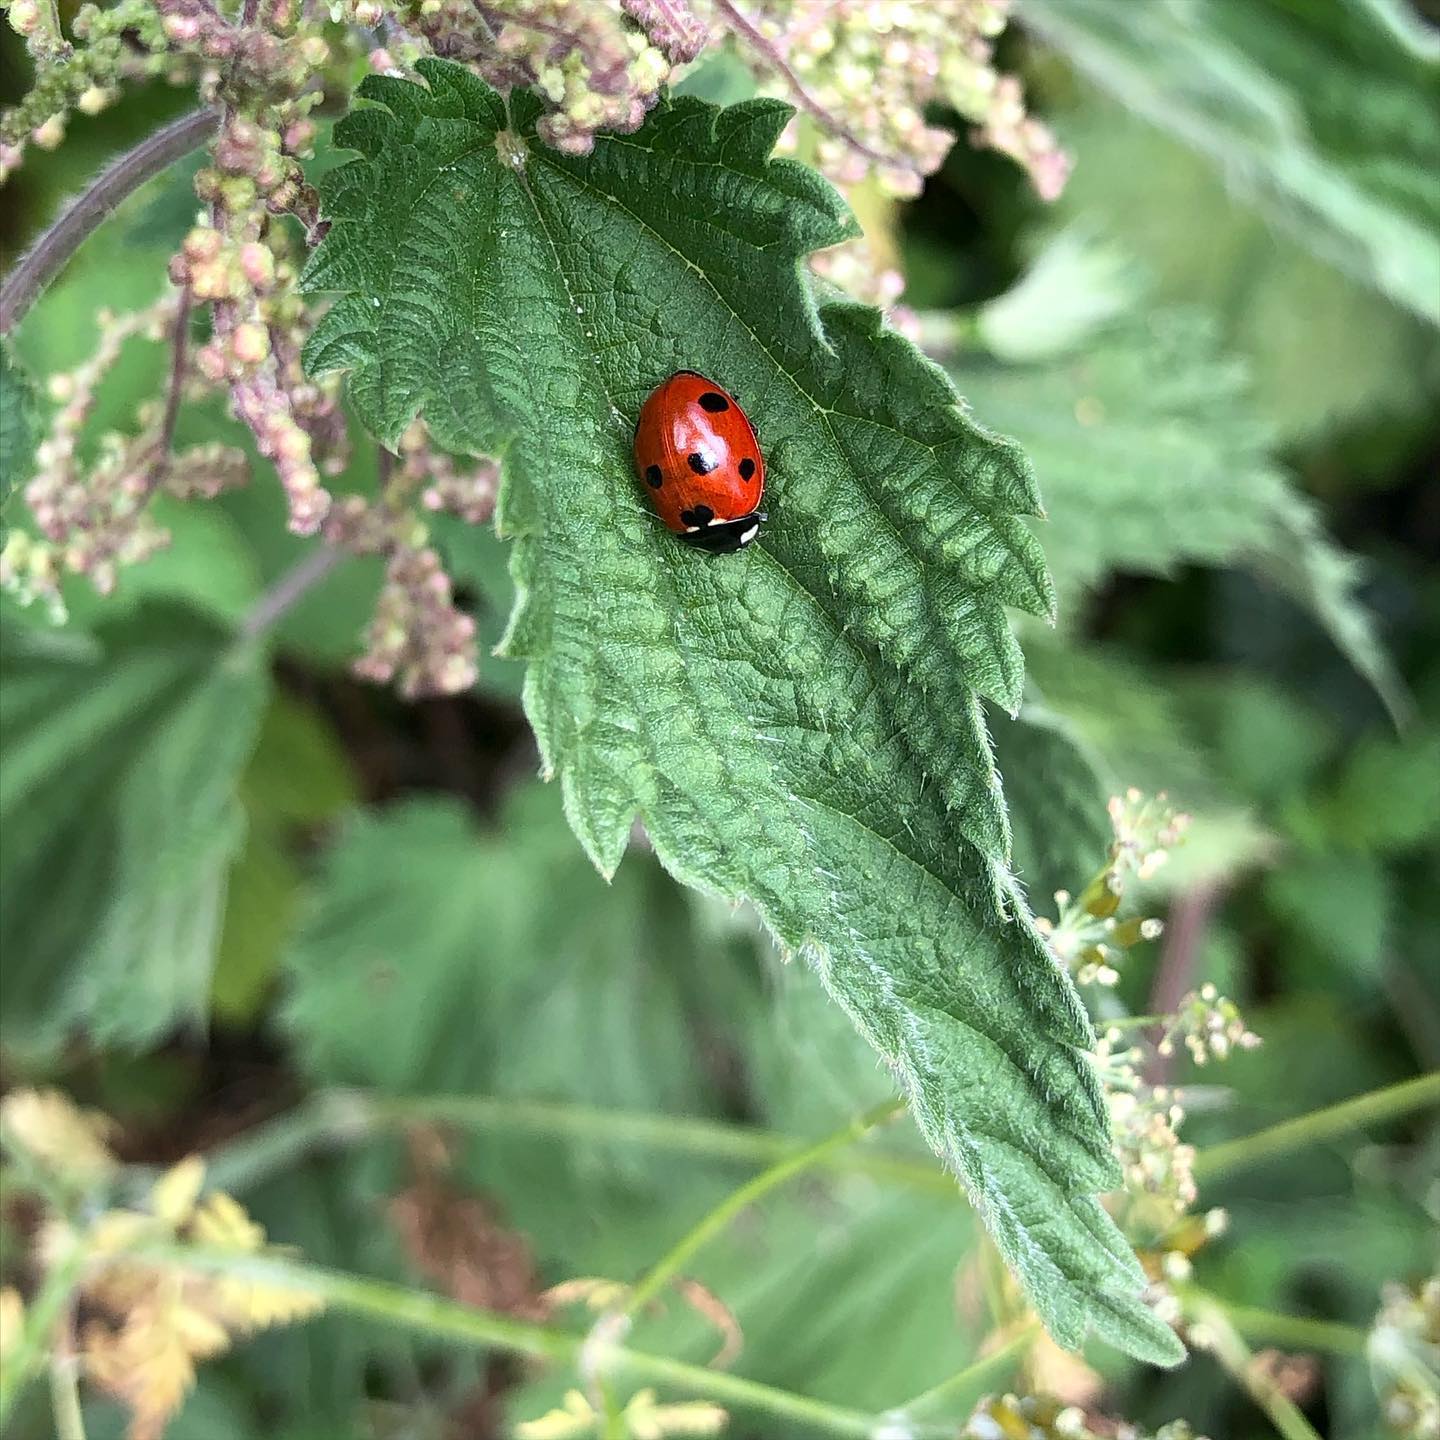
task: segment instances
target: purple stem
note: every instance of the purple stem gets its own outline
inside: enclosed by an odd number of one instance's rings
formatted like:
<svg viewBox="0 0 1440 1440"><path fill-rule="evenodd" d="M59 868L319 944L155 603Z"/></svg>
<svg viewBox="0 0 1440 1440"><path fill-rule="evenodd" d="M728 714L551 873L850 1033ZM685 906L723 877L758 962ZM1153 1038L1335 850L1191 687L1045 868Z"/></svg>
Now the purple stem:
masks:
<svg viewBox="0 0 1440 1440"><path fill-rule="evenodd" d="M152 488L161 482L169 468L178 412L184 385L192 304L192 292L187 284L179 292L172 336L172 359L164 412L156 444Z"/></svg>
<svg viewBox="0 0 1440 1440"><path fill-rule="evenodd" d="M214 132L220 116L209 108L193 111L160 128L109 166L49 227L0 285L0 334L8 333L21 321L32 304L90 234L130 195L181 157L202 145Z"/></svg>
<svg viewBox="0 0 1440 1440"><path fill-rule="evenodd" d="M736 31L784 78L796 102L823 126L860 154L874 162L889 167L916 171L917 167L906 159L876 151L852 134L843 123L808 92L802 81L775 45L729 0L714 0L715 9L727 18Z"/></svg>
<svg viewBox="0 0 1440 1440"><path fill-rule="evenodd" d="M344 556L342 552L327 543L321 543L304 555L290 570L286 572L259 598L240 624L239 630L242 637L252 640L260 638L276 625L303 597L330 573Z"/></svg>
<svg viewBox="0 0 1440 1440"><path fill-rule="evenodd" d="M1193 989L1202 945L1214 913L1222 897L1223 887L1217 880L1207 880L1179 896L1172 906L1167 922L1164 946L1154 978L1147 1009L1151 1015L1168 1016L1177 1012L1183 997ZM1174 1066L1174 1058L1156 1054L1147 1077L1153 1084L1167 1083Z"/></svg>

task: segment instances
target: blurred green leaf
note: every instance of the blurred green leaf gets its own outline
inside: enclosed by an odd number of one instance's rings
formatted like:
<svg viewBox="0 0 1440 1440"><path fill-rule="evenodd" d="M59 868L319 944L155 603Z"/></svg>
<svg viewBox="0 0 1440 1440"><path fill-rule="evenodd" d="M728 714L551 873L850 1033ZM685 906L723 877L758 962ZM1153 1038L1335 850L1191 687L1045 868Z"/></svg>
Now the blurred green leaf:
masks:
<svg viewBox="0 0 1440 1440"><path fill-rule="evenodd" d="M235 784L251 748L267 681L256 657L229 653L226 637L187 612L148 610L101 632L95 641L25 629L6 636L3 696L0 705L0 823L6 836L0 872L5 898L0 933L6 958L5 1038L22 1049L55 1046L73 1026L108 1044L141 1045L206 1014L226 874L244 833Z"/></svg>
<svg viewBox="0 0 1440 1440"><path fill-rule="evenodd" d="M1440 65L1433 47L1417 49L1374 3L1288 4L1283 0L1199 0L1118 6L1111 0L1028 0L1025 19L1091 79L1143 118L1184 141L1315 254L1434 324L1440 324L1440 250L1433 238L1440 221L1440 126L1435 107Z"/></svg>
<svg viewBox="0 0 1440 1440"><path fill-rule="evenodd" d="M1250 676L1226 673L1186 683L1182 688L1183 704L1213 752L1219 770L1240 794L1274 816L1289 799L1303 796L1325 761L1333 755L1337 741L1332 727L1323 717L1281 689Z"/></svg>
<svg viewBox="0 0 1440 1440"><path fill-rule="evenodd" d="M766 1004L760 1023L745 1027L739 1039L746 1074L753 1077L753 1088L762 1119L774 1129L805 1136L823 1136L893 1094L893 1083L845 1017L829 1001L820 982L808 969L770 954L762 955L759 971L764 980ZM886 1139L892 1144L904 1133L893 1127ZM756 935L750 942L765 944Z"/></svg>
<svg viewBox="0 0 1440 1440"><path fill-rule="evenodd" d="M1423 411L1440 369L1431 327L1315 257L1230 193L1204 159L1098 98L1088 97L1060 123L1067 146L1083 158L1054 212L1061 222L1080 221L1142 263L1158 303L1202 306L1220 320L1225 347L1246 361L1253 379L1255 407L1286 441L1308 441L1337 426Z"/></svg>
<svg viewBox="0 0 1440 1440"><path fill-rule="evenodd" d="M117 225L120 243L130 246L177 248L195 222L196 207L195 178L205 158L199 151L177 161L145 187L129 208L129 217Z"/></svg>
<svg viewBox="0 0 1440 1440"><path fill-rule="evenodd" d="M14 491L28 479L38 438L38 421L33 381L12 353L8 341L0 340L0 541L10 521L9 508Z"/></svg>
<svg viewBox="0 0 1440 1440"><path fill-rule="evenodd" d="M688 68L673 88L673 94L692 96L714 104L729 105L755 97L758 87L754 73L737 54L725 49L703 55L693 67Z"/></svg>
<svg viewBox="0 0 1440 1440"><path fill-rule="evenodd" d="M269 819L311 825L330 820L357 801L357 783L348 758L330 726L314 708L282 692L274 696L261 721L255 749L240 781L240 793L249 811Z"/></svg>
<svg viewBox="0 0 1440 1440"><path fill-rule="evenodd" d="M1418 728L1400 740L1373 736L1363 739L1350 756L1323 808L1324 819L1337 841L1343 845L1384 852L1409 850L1440 833L1440 731Z"/></svg>
<svg viewBox="0 0 1440 1440"><path fill-rule="evenodd" d="M1165 791L1176 806L1194 815L1196 822L1159 875L1158 886L1171 891L1243 872L1272 851L1275 839L1222 777L1189 714L1183 694L1176 692L1158 667L1142 667L1118 648L1084 648L1038 635L1026 638L1033 693L1046 709L1064 718L1101 762L1101 776L1110 794L1133 786L1149 794Z"/></svg>
<svg viewBox="0 0 1440 1440"><path fill-rule="evenodd" d="M417 799L351 818L330 846L299 929L285 954L284 1030L311 1082L370 1085L386 1093L479 1093L636 1111L715 1115L725 1102L724 1078L739 1034L762 1025L753 934L697 923L691 900L644 855L635 855L608 886L574 844L556 789L530 783L510 795L496 825L484 826L454 799ZM631 1274L655 1258L662 1235L719 1197L714 1168L614 1142L502 1132L458 1140L456 1183L480 1187L503 1216L514 1215L553 1277L578 1273ZM398 1239L382 1223L385 1200L413 1178L388 1147L312 1173L308 1218L284 1239L304 1242L307 1254L389 1273L399 1265ZM327 1325L310 1328L306 1342L314 1367L339 1375L364 1372L369 1340ZM295 1181L267 1187L279 1222L291 1213ZM306 1388L288 1353L280 1364L287 1387ZM344 1385L327 1380L320 1390L338 1405Z"/></svg>
<svg viewBox="0 0 1440 1440"><path fill-rule="evenodd" d="M1348 975L1372 979L1382 958L1393 901L1391 880L1382 866L1372 857L1356 853L1289 854L1264 880L1264 891L1270 904L1311 951L1327 958ZM1292 959L1305 964L1300 955Z"/></svg>
<svg viewBox="0 0 1440 1440"><path fill-rule="evenodd" d="M1079 226L1055 234L1012 287L980 308L975 321L975 335L989 353L1010 365L1027 365L1071 354L1098 332L1102 332L1133 311L1143 288L1135 263L1116 247L1099 242Z"/></svg>
<svg viewBox="0 0 1440 1440"><path fill-rule="evenodd" d="M374 1432L366 1420L367 1399L375 1395L418 1397L443 1374L461 1394L465 1382L478 1383L487 1358L475 1352L438 1351L402 1328L341 1313L325 1313L302 1325L263 1332L234 1353L230 1366L243 1375L261 1413L282 1413L298 1435L320 1440L372 1440ZM421 1278L406 1264L398 1234L385 1218L388 1204L408 1176L388 1147L369 1147L352 1153L301 1160L243 1196L246 1206L276 1241L295 1247L310 1263L402 1283L418 1283Z"/></svg>
<svg viewBox="0 0 1440 1440"><path fill-rule="evenodd" d="M1101 774L1103 762L1092 754L1072 725L1037 705L1027 705L1015 721L1000 715L992 717L992 733L1005 786L1012 826L1014 865L1017 876L1027 888L1032 907L1048 913L1055 892L1064 888L1076 893L1105 862L1113 837L1106 806L1110 793Z"/></svg>
<svg viewBox="0 0 1440 1440"><path fill-rule="evenodd" d="M1373 617L1356 593L1364 567L1357 559L1334 544L1326 534L1314 506L1302 496L1291 492L1281 495L1277 513L1282 529L1275 541L1255 556L1255 568L1312 613L1357 672L1367 680L1395 723L1405 724L1413 712L1413 701L1377 633Z"/></svg>
<svg viewBox="0 0 1440 1440"><path fill-rule="evenodd" d="M1167 573L1183 562L1234 563L1274 542L1276 499L1287 484L1269 459L1266 434L1247 404L1243 367L1218 355L1212 326L1194 312L1154 310L1112 321L1091 336L1083 349L1035 363L1002 365L963 356L949 368L959 390L988 423L1022 443L1034 463L1048 519L1037 527L1066 614L1079 596L1115 571Z"/></svg>
<svg viewBox="0 0 1440 1440"><path fill-rule="evenodd" d="M486 832L453 800L417 800L352 820L328 854L313 903L287 957L287 1029L317 1081L372 1085L392 1093L451 1091L566 1099L627 1109L707 1112L713 1102L689 1019L685 966L674 961L694 946L687 902L654 864L638 859L607 886L572 843L554 790L532 785L511 795L497 831Z"/></svg>
<svg viewBox="0 0 1440 1440"><path fill-rule="evenodd" d="M235 788L253 743L268 684L257 655L224 657L157 725L119 786L110 895L64 1003L61 1024L83 1025L97 1043L134 1047L153 1041L178 1025L200 1025L207 1015L229 869L243 842L244 819Z"/></svg>
<svg viewBox="0 0 1440 1440"><path fill-rule="evenodd" d="M251 1023L259 1016L268 991L279 970L281 954L299 912L303 884L300 869L288 850L283 829L268 817L256 818L252 811L248 818L245 841L231 872L211 988L211 1009L216 1019L236 1026Z"/></svg>
<svg viewBox="0 0 1440 1440"><path fill-rule="evenodd" d="M696 1258L695 1277L726 1307L739 1327L744 1346L733 1368L745 1377L839 1404L880 1412L936 1384L974 1360L985 1326L973 1251L978 1225L958 1193L952 1198L895 1194L871 1180L854 1175L812 1178L767 1199ZM705 1364L721 1349L717 1329L690 1311L678 1293L663 1296L664 1312L637 1319L634 1346ZM559 1402L574 1377L543 1374L507 1398L511 1421L534 1418ZM750 1426L737 1418L735 1434L774 1440L814 1440L817 1428L769 1418ZM933 1418L960 1422L974 1403L973 1394L961 1411L939 1409Z"/></svg>
<svg viewBox="0 0 1440 1440"><path fill-rule="evenodd" d="M819 1134L893 1088L883 1070L808 970L788 964L773 973L770 1013L762 1013L755 930L675 888L652 862L635 855L607 888L572 845L554 790L532 785L512 796L496 830L483 830L450 802L416 801L354 822L327 858L320 890L288 959L287 1026L316 1080L376 1084L389 1091L440 1089L569 1100L606 1107L713 1113L720 1097L712 1060L741 1047L767 1124ZM738 1315L749 1340L743 1371L835 1397L895 1401L938 1378L968 1353L953 1313L952 1270L966 1250L969 1222L960 1197L918 1198L853 1177L808 1181L708 1251L697 1272ZM570 1273L632 1274L692 1223L719 1192L706 1166L582 1141L492 1134L462 1147L464 1172L521 1217L541 1257ZM717 1347L714 1331L687 1320L680 1299L668 1296L666 1316L652 1344L704 1357ZM882 1366L860 1366L868 1331L856 1316L883 1313L906 1339ZM550 1392L544 1384L516 1399L514 1414L532 1414ZM828 1316L824 1325L794 1326L799 1313Z"/></svg>

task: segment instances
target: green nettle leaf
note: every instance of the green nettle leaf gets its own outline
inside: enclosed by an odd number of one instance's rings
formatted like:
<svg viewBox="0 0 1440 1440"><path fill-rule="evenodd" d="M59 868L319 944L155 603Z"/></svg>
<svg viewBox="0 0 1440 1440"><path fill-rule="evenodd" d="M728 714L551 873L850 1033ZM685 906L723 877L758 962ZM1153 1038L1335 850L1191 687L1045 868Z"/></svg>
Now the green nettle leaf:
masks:
<svg viewBox="0 0 1440 1440"><path fill-rule="evenodd" d="M553 792L537 785L512 792L497 833L485 834L458 803L419 799L355 819L328 853L315 900L284 958L290 982L286 1019L310 1070L320 1082L371 1085L390 1093L475 1092L578 1101L629 1110L703 1110L708 1085L697 1057L700 1040L687 1021L695 1006L673 957L696 948L685 897L653 864L635 863L608 889L572 842Z"/></svg>
<svg viewBox="0 0 1440 1440"><path fill-rule="evenodd" d="M1273 543L1254 555L1255 570L1311 612L1349 662L1370 685L1397 723L1404 723L1413 712L1413 701L1375 629L1373 616L1357 597L1357 588L1364 576L1364 562L1335 544L1326 533L1315 506L1304 496L1287 488L1277 499L1276 515L1280 531Z"/></svg>
<svg viewBox="0 0 1440 1440"><path fill-rule="evenodd" d="M1224 563L1269 544L1276 531L1275 501L1287 484L1268 459L1266 434L1248 405L1243 367L1216 355L1212 328L1195 312L1164 310L1107 324L1072 353L1034 363L1001 365L967 356L950 366L958 389L994 425L1026 447L1043 490L1049 522L1038 529L1065 610L1114 570L1167 572L1183 562Z"/></svg>
<svg viewBox="0 0 1440 1440"><path fill-rule="evenodd" d="M719 1115L726 1094L718 1093L713 1058L765 1023L753 946L737 957L700 932L694 903L650 858L637 854L608 887L573 841L556 788L536 783L513 790L494 830L484 828L454 800L418 799L354 817L327 852L310 907L285 954L285 1024L308 1074L319 1084L361 1085L391 1094L446 1092L570 1103L627 1112ZM655 1258L656 1224L671 1227L717 1200L716 1175L610 1139L499 1133L475 1139L460 1155L460 1173L523 1220L538 1257L562 1273L631 1273ZM402 1182L371 1170L364 1183L378 1194Z"/></svg>
<svg viewBox="0 0 1440 1440"><path fill-rule="evenodd" d="M1272 459L1273 436L1256 412L1244 366L1218 352L1213 324L1191 309L1166 309L1102 324L1076 352L1008 365L968 355L949 366L960 392L999 429L1019 442L1031 458L1046 501L1049 522L1036 529L1065 609L1073 615L1081 598L1114 572L1167 573L1182 563L1246 566L1308 610L1396 717L1409 710L1408 697L1357 594L1361 564L1331 542L1311 505Z"/></svg>
<svg viewBox="0 0 1440 1440"><path fill-rule="evenodd" d="M5 900L0 938L6 957L7 1029L21 1046L54 1047L75 1027L101 1042L141 1046L206 1015L228 870L244 835L235 788L255 734L267 682L254 654L230 653L222 633L178 611L150 610L87 641L19 627L6 635L6 669L0 730L0 826L6 837L0 874Z"/></svg>
<svg viewBox="0 0 1440 1440"><path fill-rule="evenodd" d="M371 78L362 94L384 104L348 116L336 136L365 157L331 176L326 205L333 226L306 271L310 288L343 291L307 347L313 372L350 367L352 404L391 443L419 410L447 449L505 453L499 515L520 597L504 645L528 661L524 700L548 770L560 775L571 825L604 873L615 870L638 813L664 865L687 884L752 903L782 944L807 955L854 1023L892 1068L929 1143L961 1177L1057 1338L1077 1345L1090 1325L1135 1353L1173 1363L1181 1348L1138 1299L1141 1272L1093 1193L1116 1180L1099 1086L1082 1051L1093 1038L1081 1005L1047 954L1005 869L1006 828L979 700L1018 707L1023 667L1004 607L1049 611L1052 596L1040 553L1023 520L1038 504L1024 459L965 420L944 377L864 306L815 303L799 268L806 253L854 233L839 197L804 166L768 159L789 107L757 100L722 111L690 99L663 106L636 135L601 138L590 157L563 156L530 141L534 103L500 98L457 66L423 64L428 87ZM740 555L712 558L675 543L650 514L629 466L632 423L648 390L677 367L697 368L742 398L768 450L770 524Z"/></svg>
<svg viewBox="0 0 1440 1440"><path fill-rule="evenodd" d="M1339 775L1323 809L1327 829L1339 843L1383 852L1402 852L1432 842L1440 831L1440 728L1420 726L1398 741L1369 737L1358 746Z"/></svg>

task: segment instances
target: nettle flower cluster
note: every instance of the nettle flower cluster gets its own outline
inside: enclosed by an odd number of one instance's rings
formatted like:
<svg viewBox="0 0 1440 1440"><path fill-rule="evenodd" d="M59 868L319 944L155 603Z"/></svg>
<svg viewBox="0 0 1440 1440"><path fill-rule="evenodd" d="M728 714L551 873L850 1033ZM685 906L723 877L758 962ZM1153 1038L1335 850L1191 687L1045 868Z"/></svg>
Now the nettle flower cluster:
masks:
<svg viewBox="0 0 1440 1440"><path fill-rule="evenodd" d="M1182 997L1172 1014L1102 1020L1094 1060L1107 1096L1114 1149L1122 1169L1124 1188L1111 1202L1118 1222L1137 1249L1156 1289L1152 1297L1158 1314L1174 1323L1181 1319L1181 1306L1169 1286L1189 1278L1192 1255L1226 1228L1223 1210L1191 1214L1199 1196L1194 1173L1195 1150L1179 1136L1185 1115L1183 1090L1157 1078L1180 1047L1199 1066L1260 1044L1234 1003L1209 982ZM1133 788L1108 802L1114 838L1105 864L1076 897L1062 890L1055 897L1059 918L1036 920L1056 961L1081 985L1097 987L1100 995L1119 981L1131 949L1164 933L1159 919L1119 915L1130 882L1152 878L1165 866L1174 847L1182 842L1191 819L1172 808L1163 792L1152 798Z"/></svg>
<svg viewBox="0 0 1440 1440"><path fill-rule="evenodd" d="M129 1440L161 1440L195 1382L197 1367L259 1331L315 1316L324 1305L305 1291L246 1277L184 1264L184 1252L190 1248L237 1261L266 1258L266 1232L226 1192L203 1193L205 1166L197 1155L183 1160L143 1189L135 1185L107 1143L117 1127L103 1114L79 1110L61 1092L12 1090L0 1104L0 1130L9 1156L19 1158L17 1192L26 1194L36 1211L35 1262L42 1274L72 1272L84 1277L66 1312L71 1362L88 1384L123 1405L130 1414ZM17 1289L0 1288L0 1326L7 1341L24 1333L26 1304ZM32 1324L55 1327L57 1317L40 1318L43 1299L32 1310Z"/></svg>
<svg viewBox="0 0 1440 1440"><path fill-rule="evenodd" d="M1163 791L1152 799L1133 787L1123 796L1111 797L1107 807L1115 837L1106 864L1077 897L1062 889L1053 896L1059 913L1055 922L1041 916L1036 922L1057 959L1081 985L1115 986L1125 953L1141 941L1158 940L1164 929L1159 919L1119 918L1118 914L1128 881L1133 877L1142 881L1152 878L1168 861L1170 851L1181 842L1191 822L1189 815L1173 811Z"/></svg>
<svg viewBox="0 0 1440 1440"><path fill-rule="evenodd" d="M1396 1282L1385 1285L1380 1309L1367 1339L1366 1351L1387 1431L1403 1440L1425 1440L1440 1433L1440 1273L1433 1274L1413 1288Z"/></svg>
<svg viewBox="0 0 1440 1440"><path fill-rule="evenodd" d="M290 530L346 552L383 555L387 574L358 673L415 695L456 692L474 683L475 625L454 607L451 582L428 539L427 514L448 509L477 524L490 519L498 474L493 461L458 462L434 449L419 428L382 465L380 494L335 499L350 453L335 382L311 382L299 360L316 315L297 287L305 249L324 234L316 193L307 179L316 108L344 109L352 82L366 71L405 75L430 54L466 64L497 88L529 87L545 104L539 137L568 153L587 153L599 132L637 129L667 86L700 57L727 45L751 67L762 89L792 101L799 113L784 142L846 187L871 178L889 195L915 195L957 138L925 118L927 107L944 103L975 124L972 139L1016 158L1044 197L1059 193L1067 163L1047 130L1025 113L1017 80L994 71L991 47L1008 20L1011 0L589 0L335 0L323 7L290 0L242 0L238 13L211 0L129 0L81 6L66 35L51 0L12 0L7 20L26 41L36 68L31 91L0 117L0 181L22 163L27 147L55 148L73 112L97 114L133 83L156 79L197 88L203 107L186 132L209 149L195 182L197 219L167 268L174 292L132 315L101 314L93 357L48 385L55 408L25 492L36 533L14 529L0 557L0 585L63 618L62 579L80 575L108 593L125 566L140 563L170 541L154 500L209 498L250 478L246 454L224 444L174 450L179 407L219 394L275 471L287 498ZM171 346L168 388L134 414L129 433L85 434L98 386L132 336ZM860 242L817 258L827 279L873 302L891 306L904 286L898 272L877 262Z"/></svg>

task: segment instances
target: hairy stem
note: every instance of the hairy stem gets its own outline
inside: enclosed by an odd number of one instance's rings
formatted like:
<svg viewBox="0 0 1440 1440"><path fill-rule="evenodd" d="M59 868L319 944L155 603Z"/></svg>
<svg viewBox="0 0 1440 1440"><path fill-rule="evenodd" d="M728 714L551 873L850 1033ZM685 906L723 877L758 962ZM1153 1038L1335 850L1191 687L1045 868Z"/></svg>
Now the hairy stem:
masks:
<svg viewBox="0 0 1440 1440"><path fill-rule="evenodd" d="M900 1113L905 1102L893 1099L862 1114L834 1134L779 1161L726 1197L653 1266L632 1291L621 1313L632 1319L676 1277L700 1249L719 1236L739 1214L770 1191L823 1162Z"/></svg>
<svg viewBox="0 0 1440 1440"><path fill-rule="evenodd" d="M59 9L58 0L44 0L40 7L42 28L47 32L50 40L42 47L37 47L33 39L31 43L32 54L39 58L41 50L47 52L50 59L68 59L73 52L70 43L65 38Z"/></svg>
<svg viewBox="0 0 1440 1440"><path fill-rule="evenodd" d="M1254 1357L1221 1305L1202 1295L1192 1295L1189 1307L1194 1320L1209 1331L1210 1348L1224 1369L1240 1384L1269 1419L1276 1432L1287 1440L1321 1440L1319 1436L1299 1408L1255 1362Z"/></svg>
<svg viewBox="0 0 1440 1440"><path fill-rule="evenodd" d="M30 307L84 241L125 199L179 158L197 148L215 132L219 117L216 111L202 107L163 126L111 164L91 183L41 236L0 285L0 335L10 332L23 318Z"/></svg>
<svg viewBox="0 0 1440 1440"><path fill-rule="evenodd" d="M1207 1148L1199 1153L1194 1166L1196 1177L1210 1180L1236 1169L1341 1135L1368 1124L1378 1123L1430 1105L1440 1106L1440 1071L1384 1087L1273 1126L1249 1136Z"/></svg>
<svg viewBox="0 0 1440 1440"><path fill-rule="evenodd" d="M467 1130L497 1130L630 1144L742 1164L771 1165L793 1158L797 1139L777 1132L694 1118L468 1095L377 1098L360 1091L321 1091L299 1107L214 1152L209 1163L214 1185L227 1190L244 1190L293 1165L310 1154L366 1141L419 1123L444 1124ZM1440 1073L1388 1087L1241 1139L1205 1149L1197 1156L1196 1171L1209 1178L1268 1156L1440 1100ZM823 1154L818 1162L823 1168L855 1171L926 1193L960 1195L953 1181L935 1166L842 1147Z"/></svg>
<svg viewBox="0 0 1440 1440"><path fill-rule="evenodd" d="M215 1187L240 1192L318 1151L351 1145L418 1124L444 1124L467 1130L493 1130L629 1144L747 1165L768 1165L790 1158L803 1139L774 1132L695 1118L473 1096L374 1098L362 1092L335 1090L320 1093L295 1110L222 1148L210 1157L208 1172ZM964 1199L955 1182L935 1165L843 1149L826 1154L820 1162L825 1168L854 1171L920 1191Z"/></svg>

